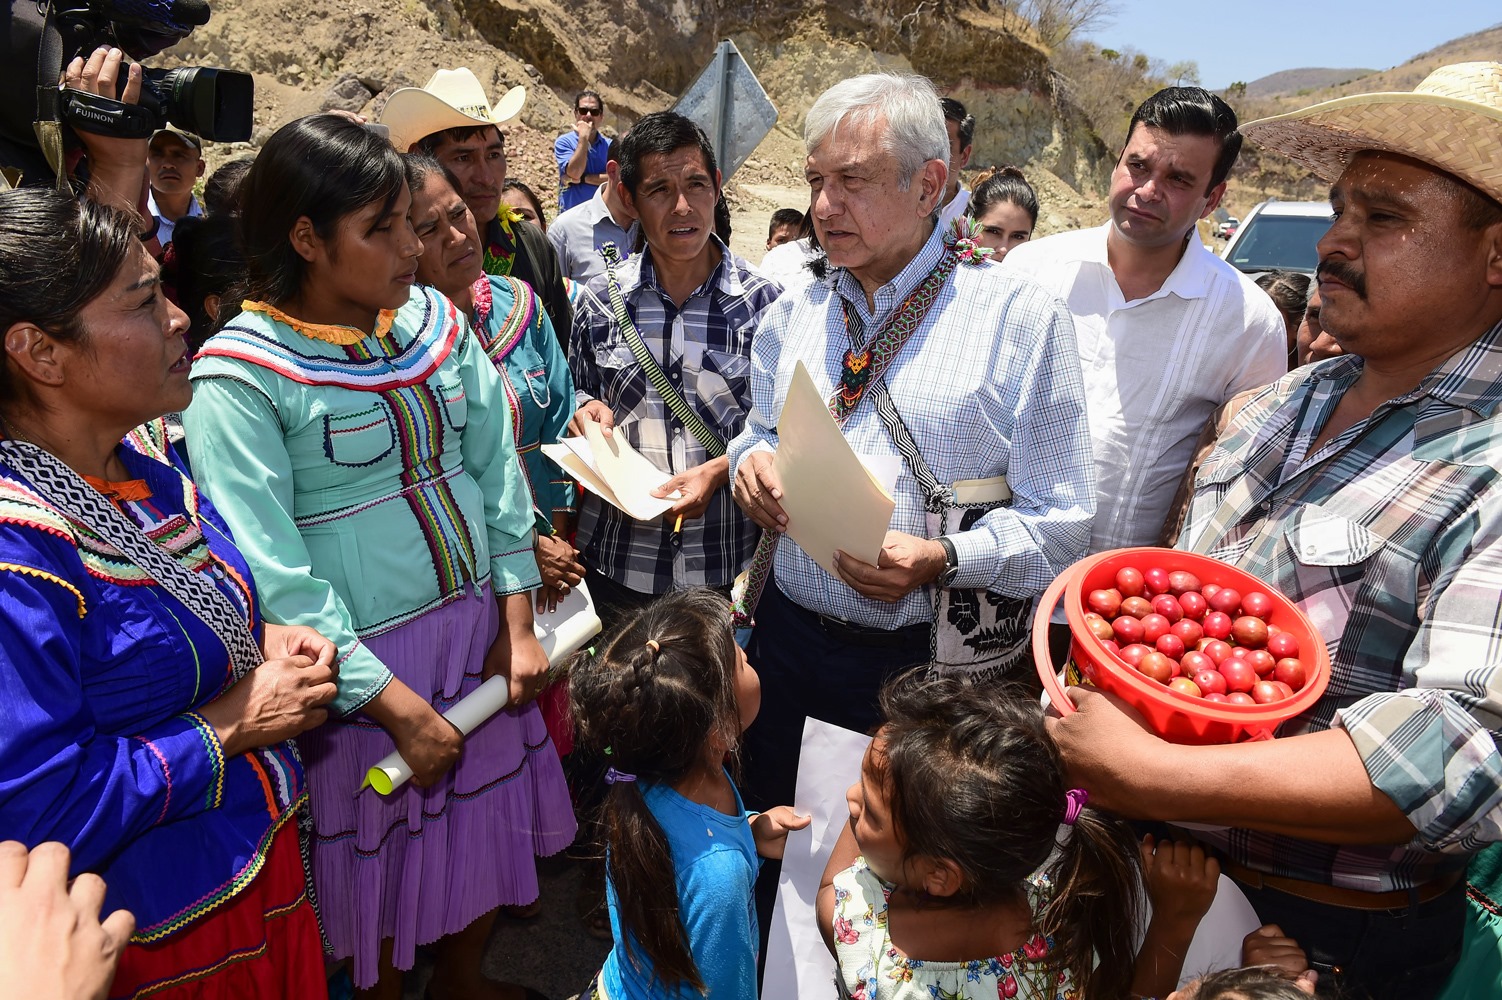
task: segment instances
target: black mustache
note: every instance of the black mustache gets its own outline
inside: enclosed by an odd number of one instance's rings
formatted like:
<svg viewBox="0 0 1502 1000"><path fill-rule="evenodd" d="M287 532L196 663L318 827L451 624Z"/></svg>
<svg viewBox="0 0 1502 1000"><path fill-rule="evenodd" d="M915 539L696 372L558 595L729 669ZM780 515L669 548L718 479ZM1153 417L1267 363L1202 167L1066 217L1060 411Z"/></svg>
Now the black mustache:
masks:
<svg viewBox="0 0 1502 1000"><path fill-rule="evenodd" d="M1367 289L1364 273L1358 270L1351 264L1338 261L1321 261L1317 267L1317 278L1329 277L1348 286L1364 301L1367 297Z"/></svg>

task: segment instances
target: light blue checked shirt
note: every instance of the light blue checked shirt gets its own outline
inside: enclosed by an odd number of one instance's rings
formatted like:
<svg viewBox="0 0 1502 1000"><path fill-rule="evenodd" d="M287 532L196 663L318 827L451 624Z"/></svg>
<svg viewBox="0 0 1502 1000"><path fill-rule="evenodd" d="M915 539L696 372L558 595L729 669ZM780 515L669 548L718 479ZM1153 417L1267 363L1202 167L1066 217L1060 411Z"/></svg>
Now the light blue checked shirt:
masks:
<svg viewBox="0 0 1502 1000"><path fill-rule="evenodd" d="M1202 834L1239 862L1265 872L1373 892L1407 888L1464 868L1471 854L1502 838L1502 609L1502 414L1502 329L1501 324L1435 369L1416 389L1392 400L1312 453L1311 445L1363 368L1361 358L1348 356L1297 369L1245 404L1202 467L1179 546L1225 560L1277 587L1303 610L1327 644L1332 664L1329 686L1311 710L1279 727L1278 737L1340 727L1349 734L1375 786L1403 810L1419 834L1400 847L1328 845L1241 829Z"/></svg>
<svg viewBox="0 0 1502 1000"><path fill-rule="evenodd" d="M969 530L949 535L960 559L955 587L984 587L1013 597L1037 597L1062 570L1085 554L1095 508L1095 477L1076 340L1065 305L1032 280L991 264L960 264L884 376L893 402L935 476L943 483L1005 475L1014 496L1010 506L990 512ZM876 293L873 313L857 280L843 269L778 299L763 316L752 346L751 391L753 405L744 430L729 446L732 475L749 451L777 447L776 424L797 362L801 360L826 398L838 381L849 340L840 299L848 301L872 337L939 261L945 248L937 229L909 265ZM776 549L775 576L783 593L806 608L860 625L889 629L933 620L933 588L919 588L895 605L867 599L827 572L786 536ZM845 436L857 454L899 456L870 399L863 400L844 425ZM895 487L892 529L929 538L921 489L905 465Z"/></svg>

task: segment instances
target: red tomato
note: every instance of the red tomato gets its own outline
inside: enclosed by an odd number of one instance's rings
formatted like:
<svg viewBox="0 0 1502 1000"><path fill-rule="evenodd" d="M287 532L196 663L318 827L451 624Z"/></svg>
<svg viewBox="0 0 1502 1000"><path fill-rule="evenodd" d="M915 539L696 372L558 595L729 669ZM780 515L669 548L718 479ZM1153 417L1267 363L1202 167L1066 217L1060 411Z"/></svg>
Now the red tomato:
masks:
<svg viewBox="0 0 1502 1000"><path fill-rule="evenodd" d="M1218 671L1212 668L1193 673L1192 679L1205 695L1216 694L1224 696L1227 692L1227 686L1224 676Z"/></svg>
<svg viewBox="0 0 1502 1000"><path fill-rule="evenodd" d="M1219 665L1219 669L1225 680L1228 692L1250 692L1258 681L1255 672L1250 664L1233 656L1228 658Z"/></svg>
<svg viewBox="0 0 1502 1000"><path fill-rule="evenodd" d="M1266 624L1261 618L1249 615L1236 618L1232 625L1232 636L1238 645L1251 648L1257 648L1265 645L1268 638Z"/></svg>
<svg viewBox="0 0 1502 1000"><path fill-rule="evenodd" d="M1171 632L1167 632L1159 636L1154 643L1156 650L1176 661L1186 655L1186 647L1181 638Z"/></svg>
<svg viewBox="0 0 1502 1000"><path fill-rule="evenodd" d="M1211 611L1205 615L1201 624L1205 635L1222 640L1226 639L1231 635L1232 625L1232 620L1227 614L1217 611Z"/></svg>
<svg viewBox="0 0 1502 1000"><path fill-rule="evenodd" d="M1133 567L1126 567L1119 570L1116 575L1116 588L1123 596L1132 597L1142 596L1144 592L1144 580L1141 571Z"/></svg>
<svg viewBox="0 0 1502 1000"><path fill-rule="evenodd" d="M1171 594L1177 597L1187 592L1200 591L1201 581L1193 573L1186 571L1174 571L1169 574L1169 589Z"/></svg>
<svg viewBox="0 0 1502 1000"><path fill-rule="evenodd" d="M1208 656L1201 652L1191 650L1185 652L1180 659L1183 674L1191 677L1204 670L1215 670L1215 663Z"/></svg>
<svg viewBox="0 0 1502 1000"><path fill-rule="evenodd" d="M1184 617L1182 609L1177 599L1169 594L1161 594L1152 599L1153 610L1167 619L1171 625Z"/></svg>
<svg viewBox="0 0 1502 1000"><path fill-rule="evenodd" d="M1228 696L1222 693L1210 692L1203 696L1204 700L1219 703L1226 703L1228 700Z"/></svg>
<svg viewBox="0 0 1502 1000"><path fill-rule="evenodd" d="M1258 704L1268 704L1282 700L1283 696L1282 692L1277 684L1271 681L1259 681L1252 687L1251 694L1254 702Z"/></svg>
<svg viewBox="0 0 1502 1000"><path fill-rule="evenodd" d="M1297 638L1290 633L1281 631L1276 634L1272 634L1271 630L1273 626L1269 625L1269 636L1266 649L1277 659L1290 658L1296 658L1300 656L1300 648Z"/></svg>
<svg viewBox="0 0 1502 1000"><path fill-rule="evenodd" d="M1124 599L1121 603L1120 613L1136 618L1141 619L1152 612L1152 604L1144 597L1130 597Z"/></svg>
<svg viewBox="0 0 1502 1000"><path fill-rule="evenodd" d="M1278 687L1284 699L1293 697L1294 693L1294 689L1285 682L1274 680L1274 685Z"/></svg>
<svg viewBox="0 0 1502 1000"><path fill-rule="evenodd" d="M1267 624L1269 635L1269 637L1282 633L1284 629L1275 623L1269 622Z"/></svg>
<svg viewBox="0 0 1502 1000"><path fill-rule="evenodd" d="M1122 600L1120 592L1114 589L1098 589L1090 592L1087 598L1087 603L1090 609L1106 618L1113 618L1118 615Z"/></svg>
<svg viewBox="0 0 1502 1000"><path fill-rule="evenodd" d="M1146 593L1150 596L1155 596L1169 591L1169 575L1167 571L1159 567L1154 567L1146 570L1143 574Z"/></svg>
<svg viewBox="0 0 1502 1000"><path fill-rule="evenodd" d="M1139 664L1144 656L1153 651L1150 647L1139 642L1126 645L1120 651L1120 657L1129 664L1135 667Z"/></svg>
<svg viewBox="0 0 1502 1000"><path fill-rule="evenodd" d="M1212 597L1215 593L1222 589L1220 585L1212 583L1207 583L1200 588L1200 592L1207 600Z"/></svg>
<svg viewBox="0 0 1502 1000"><path fill-rule="evenodd" d="M1111 625L1115 638L1124 645L1129 645L1142 642L1144 638L1144 629L1142 623L1137 619L1129 615L1122 615L1114 620Z"/></svg>
<svg viewBox="0 0 1502 1000"><path fill-rule="evenodd" d="M1257 617L1265 620L1272 614L1275 606L1273 599L1268 594L1258 591L1253 591L1244 595L1242 599L1242 606L1243 614Z"/></svg>
<svg viewBox="0 0 1502 1000"><path fill-rule="evenodd" d="M1249 693L1239 691L1230 693L1225 697L1228 703L1240 705L1255 705L1256 703L1253 698Z"/></svg>
<svg viewBox="0 0 1502 1000"><path fill-rule="evenodd" d="M1087 626L1091 632L1097 639L1104 640L1114 639L1115 633L1112 624L1097 615L1091 620L1087 618Z"/></svg>
<svg viewBox="0 0 1502 1000"><path fill-rule="evenodd" d="M1306 683L1306 671L1300 659L1288 657L1277 660L1273 673L1274 680L1288 685L1292 691L1300 690Z"/></svg>
<svg viewBox="0 0 1502 1000"><path fill-rule="evenodd" d="M1171 660L1163 654L1153 651L1143 656L1138 666L1138 670L1145 676L1161 684L1167 684L1173 677L1173 665Z"/></svg>
<svg viewBox="0 0 1502 1000"><path fill-rule="evenodd" d="M1195 591L1190 591L1178 596L1179 603L1185 617L1197 621L1203 620L1208 608L1208 604L1202 593Z"/></svg>
<svg viewBox="0 0 1502 1000"><path fill-rule="evenodd" d="M1121 647L1112 639L1104 639L1100 641L1102 646L1108 652L1114 655L1119 655Z"/></svg>
<svg viewBox="0 0 1502 1000"><path fill-rule="evenodd" d="M1259 678L1268 678L1273 672L1276 661L1270 653L1264 649L1259 649L1248 652L1246 659L1251 665Z"/></svg>
<svg viewBox="0 0 1502 1000"><path fill-rule="evenodd" d="M1199 686L1192 680L1186 677L1181 676L1172 678L1169 683L1169 688L1182 694L1197 698L1202 697L1202 692Z"/></svg>
<svg viewBox="0 0 1502 1000"><path fill-rule="evenodd" d="M1213 596L1207 594L1207 600L1211 609L1229 616L1235 615L1243 602L1240 593L1231 587L1224 587L1217 590Z"/></svg>
<svg viewBox="0 0 1502 1000"><path fill-rule="evenodd" d="M1210 658L1217 668L1228 658L1233 655L1233 648L1227 643L1219 639L1211 639L1202 651Z"/></svg>
<svg viewBox="0 0 1502 1000"><path fill-rule="evenodd" d="M1193 647L1204 638L1202 626L1197 622L1186 618L1172 624L1170 631L1181 639L1187 648Z"/></svg>
<svg viewBox="0 0 1502 1000"><path fill-rule="evenodd" d="M1143 641L1149 644L1155 644L1159 636L1169 633L1170 624L1164 616L1156 613L1151 613L1141 618L1141 624L1143 628Z"/></svg>

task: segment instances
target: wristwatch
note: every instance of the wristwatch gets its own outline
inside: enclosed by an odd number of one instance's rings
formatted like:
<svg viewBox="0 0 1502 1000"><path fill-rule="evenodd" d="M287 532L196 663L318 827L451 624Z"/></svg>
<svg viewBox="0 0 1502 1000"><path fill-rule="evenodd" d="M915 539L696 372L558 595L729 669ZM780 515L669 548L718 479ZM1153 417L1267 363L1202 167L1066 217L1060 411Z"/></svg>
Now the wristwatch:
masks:
<svg viewBox="0 0 1502 1000"><path fill-rule="evenodd" d="M945 553L945 567L935 581L938 586L946 588L951 586L959 570L958 556L953 543L946 537L940 536L937 540L943 548Z"/></svg>

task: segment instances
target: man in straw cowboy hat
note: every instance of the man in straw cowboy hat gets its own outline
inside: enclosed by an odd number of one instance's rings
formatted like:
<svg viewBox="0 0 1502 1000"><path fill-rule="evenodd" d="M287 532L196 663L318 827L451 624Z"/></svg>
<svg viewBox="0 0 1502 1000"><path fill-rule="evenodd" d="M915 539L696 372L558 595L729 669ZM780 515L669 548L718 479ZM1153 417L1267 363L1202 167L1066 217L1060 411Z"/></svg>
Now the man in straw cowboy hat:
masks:
<svg viewBox="0 0 1502 1000"><path fill-rule="evenodd" d="M392 94L378 120L390 129L392 142L401 152L427 152L451 171L459 182L461 195L483 229L485 270L490 274L511 275L528 283L538 294L564 349L573 314L557 255L539 227L525 221L502 201L507 165L504 134L499 127L519 116L526 99L525 87L514 86L492 107L485 90L471 70L462 67L452 70L438 69L422 88L401 88Z"/></svg>
<svg viewBox="0 0 1502 1000"><path fill-rule="evenodd" d="M1502 616L1497 613L1502 577L1502 158L1502 63L1470 63L1435 70L1414 92L1353 96L1246 125L1246 135L1330 180L1334 222L1318 246L1321 323L1347 354L1298 369L1246 404L1201 470L1179 546L1232 562L1276 587L1298 604L1327 643L1332 663L1329 686L1312 709L1280 727L1274 740L1210 747L1173 746L1146 732L1109 695L1071 688L1079 712L1049 723L1073 775L1100 805L1140 819L1200 823L1262 918L1298 940L1321 975L1321 991L1342 987L1347 995L1412 998L1434 996L1458 956L1464 913L1464 870L1471 855L1502 838Z"/></svg>

